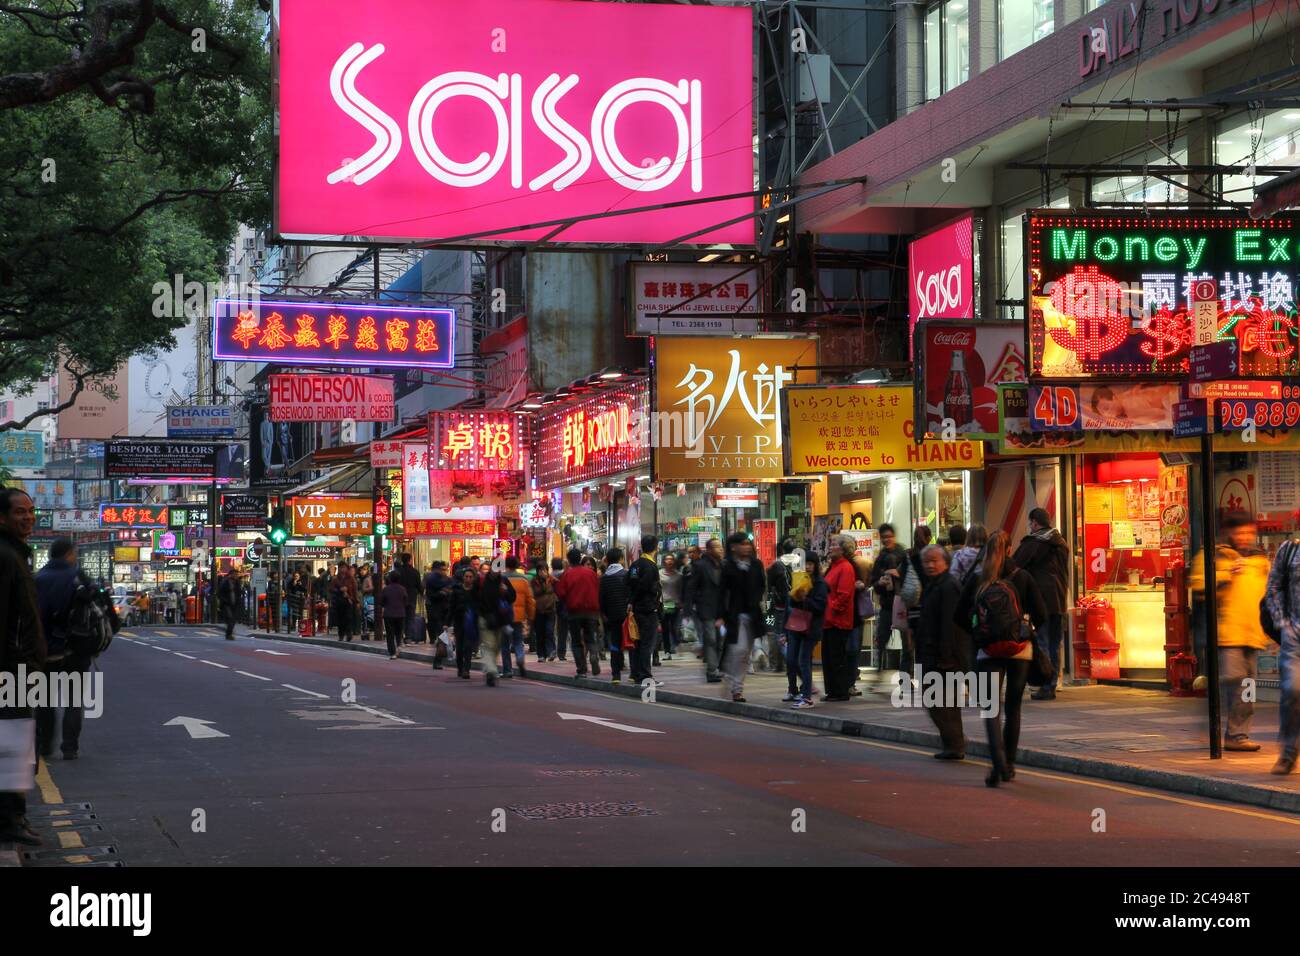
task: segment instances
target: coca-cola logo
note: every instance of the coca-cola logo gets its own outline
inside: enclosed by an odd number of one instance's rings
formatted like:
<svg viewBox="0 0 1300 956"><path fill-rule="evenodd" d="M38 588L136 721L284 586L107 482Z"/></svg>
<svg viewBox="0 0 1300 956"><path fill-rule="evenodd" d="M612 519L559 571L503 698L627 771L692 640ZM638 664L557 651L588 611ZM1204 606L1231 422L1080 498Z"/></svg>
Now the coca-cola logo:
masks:
<svg viewBox="0 0 1300 956"><path fill-rule="evenodd" d="M914 277L916 301L918 305L918 319L937 317L960 310L963 300L961 265L955 265L946 270L927 274L923 271L917 271Z"/></svg>
<svg viewBox="0 0 1300 956"><path fill-rule="evenodd" d="M973 334L971 330L954 330L952 331L936 331L932 341L936 345L958 348L969 348L973 342Z"/></svg>

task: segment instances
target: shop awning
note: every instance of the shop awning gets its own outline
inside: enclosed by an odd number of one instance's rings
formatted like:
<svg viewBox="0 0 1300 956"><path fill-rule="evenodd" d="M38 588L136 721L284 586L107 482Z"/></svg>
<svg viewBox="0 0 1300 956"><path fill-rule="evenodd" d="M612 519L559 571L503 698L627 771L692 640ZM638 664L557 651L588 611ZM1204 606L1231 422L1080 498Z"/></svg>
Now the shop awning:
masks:
<svg viewBox="0 0 1300 956"><path fill-rule="evenodd" d="M336 486L348 485L348 488L369 471L369 461L349 463L332 468L321 476L282 493L283 497L306 494L315 491L341 491L349 489Z"/></svg>

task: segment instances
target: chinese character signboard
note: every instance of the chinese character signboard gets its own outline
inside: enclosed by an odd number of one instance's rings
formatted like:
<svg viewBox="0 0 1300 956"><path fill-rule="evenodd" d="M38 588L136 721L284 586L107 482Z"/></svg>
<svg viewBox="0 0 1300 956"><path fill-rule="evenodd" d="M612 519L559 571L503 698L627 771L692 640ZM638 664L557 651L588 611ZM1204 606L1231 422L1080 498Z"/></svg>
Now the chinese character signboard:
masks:
<svg viewBox="0 0 1300 956"><path fill-rule="evenodd" d="M138 503L125 502L101 504L99 508L99 527L103 529L134 529L138 528L167 530L168 524L168 508L164 505L146 505Z"/></svg>
<svg viewBox="0 0 1300 956"><path fill-rule="evenodd" d="M324 535L330 537L353 537L370 536L372 532L372 499L368 497L309 496L290 498L291 530L293 535Z"/></svg>
<svg viewBox="0 0 1300 956"><path fill-rule="evenodd" d="M976 469L983 467L983 442L961 439L914 442L912 390L907 386L840 386L787 389L783 404L783 426L788 437L785 450L787 474L803 475L836 472L922 471Z"/></svg>
<svg viewBox="0 0 1300 956"><path fill-rule="evenodd" d="M172 438L233 438L236 434L237 419L235 407L228 405L191 405L187 406L168 406L167 411L167 437Z"/></svg>
<svg viewBox="0 0 1300 956"><path fill-rule="evenodd" d="M406 519L406 537L455 537L496 535L499 526L495 519ZM478 509L446 509L450 511L473 511Z"/></svg>
<svg viewBox="0 0 1300 956"><path fill-rule="evenodd" d="M248 531L265 532L267 527L268 509L268 497L260 495L224 494L221 500L222 530L229 532Z"/></svg>
<svg viewBox="0 0 1300 956"><path fill-rule="evenodd" d="M909 244L909 311L910 327L914 330L917 322L934 319L970 320L974 318L974 293L973 216L967 215L955 222L928 233Z"/></svg>
<svg viewBox="0 0 1300 956"><path fill-rule="evenodd" d="M100 529L99 514L98 510L60 509L53 512L52 529L56 531L95 531Z"/></svg>
<svg viewBox="0 0 1300 956"><path fill-rule="evenodd" d="M404 462L404 443L400 441L386 441L376 440L371 442L370 451L370 457L371 467L376 469L401 468Z"/></svg>
<svg viewBox="0 0 1300 956"><path fill-rule="evenodd" d="M454 367L455 310L447 308L421 308L335 302L218 300L214 309L214 356L217 360L278 362L282 364L372 367L381 366L448 368Z"/></svg>
<svg viewBox="0 0 1300 956"><path fill-rule="evenodd" d="M642 335L675 334L708 335L759 331L759 320L754 317L736 317L737 313L755 313L763 311L762 282L758 270L751 266L730 264L634 262L629 263L629 299L634 333Z"/></svg>
<svg viewBox="0 0 1300 956"><path fill-rule="evenodd" d="M44 434L38 431L0 431L0 466L11 468L28 468L39 469L45 466Z"/></svg>
<svg viewBox="0 0 1300 956"><path fill-rule="evenodd" d="M650 470L649 413L649 379L637 379L628 385L605 391L586 399L545 410L538 415L539 441L533 473L539 488L550 489L608 476L634 469Z"/></svg>
<svg viewBox="0 0 1300 956"><path fill-rule="evenodd" d="M434 507L456 507L482 505L511 505L527 499L527 479L528 456L518 415L507 412L450 411L429 413L430 452L429 459L430 504ZM408 498L406 520L415 517Z"/></svg>
<svg viewBox="0 0 1300 956"><path fill-rule="evenodd" d="M371 422L391 422L394 417L394 386L391 378L361 375L304 373L300 374L273 374L269 376L270 416L272 422L340 422L348 419Z"/></svg>
<svg viewBox="0 0 1300 956"><path fill-rule="evenodd" d="M183 529L189 527L202 527L210 524L209 510L206 505L185 505L179 506L173 505L168 507L169 515L169 527L175 529Z"/></svg>
<svg viewBox="0 0 1300 956"><path fill-rule="evenodd" d="M655 347L656 400L654 434L657 479L667 481L705 481L720 480L769 481L782 477L782 439L779 417L780 391L797 382L810 382L816 377L811 368L817 364L817 339L807 337L796 339L656 338Z"/></svg>
<svg viewBox="0 0 1300 956"><path fill-rule="evenodd" d="M1209 336L1206 294L1217 295L1214 341L1236 343L1240 350L1235 375L1247 377L1288 377L1300 372L1295 294L1300 248L1300 220L1286 216L1257 221L1224 214L1205 213L1136 217L1102 213L1037 211L1025 216L1028 272L1030 373L1032 377L1074 379L1095 377L1177 379L1187 376L1190 348Z"/></svg>
<svg viewBox="0 0 1300 956"><path fill-rule="evenodd" d="M105 443L104 478L133 480L146 483L153 481L216 481L221 484L244 481L244 453L242 444L212 444L172 441L142 441L122 440Z"/></svg>
<svg viewBox="0 0 1300 956"><path fill-rule="evenodd" d="M1025 382L1024 331L1022 323L961 323L925 321L917 324L914 335L916 371L915 399L917 420L923 423L925 437L942 437L946 428L965 438L991 440L998 439L998 385Z"/></svg>
<svg viewBox="0 0 1300 956"><path fill-rule="evenodd" d="M379 12L350 0L281 0L276 19L278 143L275 230L283 236L449 240L464 234L491 232L486 239L516 243L553 234L552 220L741 193L740 198L578 221L555 236L562 242L635 243L666 241L707 228L691 242L753 244L753 180L753 22L749 9L667 5L573 3L568 0L514 0L507 4L462 3L451 0L386 0ZM437 37L438 54L431 57L430 38Z"/></svg>

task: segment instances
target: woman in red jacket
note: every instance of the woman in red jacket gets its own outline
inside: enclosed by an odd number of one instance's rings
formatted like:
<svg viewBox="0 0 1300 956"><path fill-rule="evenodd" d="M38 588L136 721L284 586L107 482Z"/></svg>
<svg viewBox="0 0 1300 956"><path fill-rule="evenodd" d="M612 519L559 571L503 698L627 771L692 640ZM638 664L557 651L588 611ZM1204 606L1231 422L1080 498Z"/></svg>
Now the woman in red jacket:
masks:
<svg viewBox="0 0 1300 956"><path fill-rule="evenodd" d="M852 538L842 537L836 540L837 549L825 579L829 591L823 631L823 675L826 692L823 701L849 701L846 665L854 623L854 612L858 577L853 557L856 552L856 543Z"/></svg>

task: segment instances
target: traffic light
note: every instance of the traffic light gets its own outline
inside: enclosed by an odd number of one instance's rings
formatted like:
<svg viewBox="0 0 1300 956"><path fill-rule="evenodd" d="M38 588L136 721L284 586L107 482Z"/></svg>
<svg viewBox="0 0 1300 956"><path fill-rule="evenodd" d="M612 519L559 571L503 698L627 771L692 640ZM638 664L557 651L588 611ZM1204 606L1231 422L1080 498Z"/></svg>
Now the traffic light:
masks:
<svg viewBox="0 0 1300 956"><path fill-rule="evenodd" d="M285 518L285 508L277 507L268 521L267 527L268 535L272 543L278 546L283 544L289 536L289 532Z"/></svg>
<svg viewBox="0 0 1300 956"><path fill-rule="evenodd" d="M373 501L373 533L378 536L388 536L391 512L390 490L387 486L375 489Z"/></svg>

